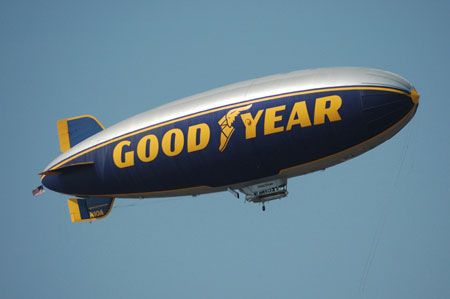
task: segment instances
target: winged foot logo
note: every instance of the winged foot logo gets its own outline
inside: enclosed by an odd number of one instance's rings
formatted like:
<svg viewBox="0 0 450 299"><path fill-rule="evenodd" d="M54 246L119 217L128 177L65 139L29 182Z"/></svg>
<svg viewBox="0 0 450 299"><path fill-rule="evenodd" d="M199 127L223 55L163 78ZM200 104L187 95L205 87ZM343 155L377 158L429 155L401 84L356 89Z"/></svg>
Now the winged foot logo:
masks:
<svg viewBox="0 0 450 299"><path fill-rule="evenodd" d="M231 137L235 129L233 126L233 124L237 116L243 111L245 111L251 108L252 104L245 106L236 108L231 110L218 121L219 126L220 124L221 130L219 150L219 151L223 152L226 148Z"/></svg>

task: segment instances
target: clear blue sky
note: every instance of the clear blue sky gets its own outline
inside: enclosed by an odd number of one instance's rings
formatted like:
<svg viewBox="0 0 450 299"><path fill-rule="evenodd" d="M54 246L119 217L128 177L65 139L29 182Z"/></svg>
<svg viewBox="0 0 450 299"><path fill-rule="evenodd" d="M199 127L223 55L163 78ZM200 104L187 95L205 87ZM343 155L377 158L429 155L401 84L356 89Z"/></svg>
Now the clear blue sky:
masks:
<svg viewBox="0 0 450 299"><path fill-rule="evenodd" d="M0 133L1 139L0 298L343 298L450 298L450 127L448 86L450 63L450 1L362 1L272 1L171 2L167 1L6 1L0 2ZM398 73L414 83L422 96L419 110L412 122L390 141L355 159L322 172L290 179L288 198L269 203L264 214L258 205L246 204L227 193L165 201L159 199L142 201L131 207L116 207L108 219L92 224L70 224L65 196L50 192L35 201L30 190L39 184L38 173L59 153L56 126L56 119L88 113L96 116L107 126L140 112L173 100L233 82L282 72L326 66L363 66L380 68Z"/></svg>

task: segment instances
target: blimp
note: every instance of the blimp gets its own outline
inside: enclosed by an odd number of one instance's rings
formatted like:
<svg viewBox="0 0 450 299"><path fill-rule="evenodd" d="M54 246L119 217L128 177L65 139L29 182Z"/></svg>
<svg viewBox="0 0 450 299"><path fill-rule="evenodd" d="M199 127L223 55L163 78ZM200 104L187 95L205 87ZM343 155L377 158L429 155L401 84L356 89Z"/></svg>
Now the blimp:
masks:
<svg viewBox="0 0 450 299"><path fill-rule="evenodd" d="M38 194L47 189L67 195L71 222L92 221L106 217L110 212L116 198L154 198L180 196L194 196L215 192L229 191L235 197L243 197L246 201L261 204L264 211L266 202L288 196L287 182L289 178L325 169L358 156L391 138L407 124L415 114L419 103L419 94L410 82L396 74L378 69L347 67L338 67L295 71L236 83L177 100L134 116L106 129L96 117L84 115L57 120L57 127L61 154L40 173L42 185L33 191Z"/></svg>

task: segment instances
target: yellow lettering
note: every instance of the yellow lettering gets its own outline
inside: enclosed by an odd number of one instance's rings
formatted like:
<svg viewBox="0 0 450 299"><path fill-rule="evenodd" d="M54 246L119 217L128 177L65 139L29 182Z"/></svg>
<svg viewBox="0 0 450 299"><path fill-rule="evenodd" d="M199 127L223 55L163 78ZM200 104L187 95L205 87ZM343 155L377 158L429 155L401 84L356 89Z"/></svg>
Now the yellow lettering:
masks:
<svg viewBox="0 0 450 299"><path fill-rule="evenodd" d="M113 160L115 165L120 168L124 168L129 167L134 165L134 153L133 151L129 151L125 152L124 159L122 159L123 148L126 146L130 146L131 142L127 140L125 140L120 142L114 147L113 154Z"/></svg>
<svg viewBox="0 0 450 299"><path fill-rule="evenodd" d="M161 146L164 153L168 156L175 156L179 154L180 154L183 149L184 145L184 137L183 132L179 129L177 127L166 132L163 137ZM172 141L173 138L173 143Z"/></svg>
<svg viewBox="0 0 450 299"><path fill-rule="evenodd" d="M152 134L148 135L147 135L140 139L137 146L137 155L139 159L143 162L151 162L157 157L159 149L159 144L158 140L156 136Z"/></svg>
<svg viewBox="0 0 450 299"><path fill-rule="evenodd" d="M205 123L200 123L200 124L192 126L190 126L188 130L187 145L187 151L189 152L193 152L198 151L203 149L208 145L210 138L210 130L209 126ZM197 144L197 135L199 135L199 139Z"/></svg>
<svg viewBox="0 0 450 299"><path fill-rule="evenodd" d="M328 97L317 98L315 103L314 120L314 125L325 124L325 115L328 119L331 123L332 122L341 120L341 117L338 111L342 105L342 100L340 96L337 95L327 96Z"/></svg>
<svg viewBox="0 0 450 299"><path fill-rule="evenodd" d="M293 107L287 124L286 129L287 131L291 130L293 126L298 124L302 127L312 126L311 125L311 121L310 119L305 101L300 101L302 102L296 102Z"/></svg>
<svg viewBox="0 0 450 299"><path fill-rule="evenodd" d="M254 118L252 117L251 113L249 113L241 114L241 119L243 122L245 126L245 131L246 139L256 138L256 127L263 112L263 110L258 110Z"/></svg>
<svg viewBox="0 0 450 299"><path fill-rule="evenodd" d="M91 212L89 212L89 214L90 218L94 218L104 216L104 212L101 210L95 210Z"/></svg>
<svg viewBox="0 0 450 299"><path fill-rule="evenodd" d="M285 110L286 105L281 105L283 106L279 106L268 108L267 108L265 112L264 127L264 135L267 135L275 133L281 132L285 129L284 128L283 126L277 127L276 128L275 123L282 120L282 115L276 115L277 112Z"/></svg>

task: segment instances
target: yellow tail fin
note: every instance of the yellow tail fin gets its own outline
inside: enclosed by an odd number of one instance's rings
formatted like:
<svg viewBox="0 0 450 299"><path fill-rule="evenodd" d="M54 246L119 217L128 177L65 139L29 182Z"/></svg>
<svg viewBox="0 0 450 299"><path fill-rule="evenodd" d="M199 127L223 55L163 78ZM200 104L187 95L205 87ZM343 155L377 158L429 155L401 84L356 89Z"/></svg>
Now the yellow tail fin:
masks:
<svg viewBox="0 0 450 299"><path fill-rule="evenodd" d="M72 222L89 222L106 217L111 212L114 202L114 198L106 198L90 197L88 198L70 198L68 201L69 212Z"/></svg>
<svg viewBox="0 0 450 299"><path fill-rule="evenodd" d="M77 144L91 136L103 130L104 126L94 117L90 115L83 115L75 117L57 120L57 126L61 152L65 152L72 147Z"/></svg>

